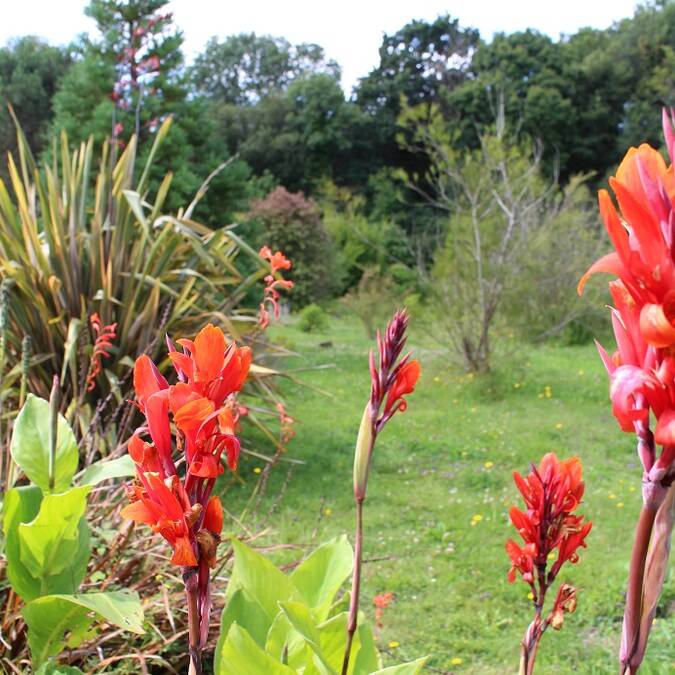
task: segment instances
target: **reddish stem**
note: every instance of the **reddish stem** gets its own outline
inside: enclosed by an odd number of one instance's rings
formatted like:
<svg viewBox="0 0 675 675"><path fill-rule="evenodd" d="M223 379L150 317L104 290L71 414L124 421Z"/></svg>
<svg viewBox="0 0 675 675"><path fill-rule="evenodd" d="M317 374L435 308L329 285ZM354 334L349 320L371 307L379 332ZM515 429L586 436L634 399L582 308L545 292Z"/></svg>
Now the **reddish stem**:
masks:
<svg viewBox="0 0 675 675"><path fill-rule="evenodd" d="M356 524L354 558L354 565L350 601L350 605L347 629L347 638L341 674L346 675L348 670L353 638L357 627L357 622L361 580L362 554L363 522L363 505L364 497L360 498L356 498Z"/></svg>
<svg viewBox="0 0 675 675"><path fill-rule="evenodd" d="M186 591L188 614L189 646L190 662L189 675L202 675L200 636L199 586L199 581L196 567L187 567L183 569L183 579Z"/></svg>
<svg viewBox="0 0 675 675"><path fill-rule="evenodd" d="M632 656L638 646L642 603L644 574L650 539L658 507L648 500L642 507L636 528L635 537L630 564L623 625L620 661L620 674L638 672L636 667L634 671L629 664Z"/></svg>

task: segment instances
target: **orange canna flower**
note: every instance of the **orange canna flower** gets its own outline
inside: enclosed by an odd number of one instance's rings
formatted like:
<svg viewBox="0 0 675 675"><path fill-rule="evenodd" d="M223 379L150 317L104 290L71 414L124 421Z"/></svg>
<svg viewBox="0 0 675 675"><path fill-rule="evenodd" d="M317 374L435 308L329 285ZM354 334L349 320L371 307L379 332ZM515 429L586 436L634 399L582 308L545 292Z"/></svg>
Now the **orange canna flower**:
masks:
<svg viewBox="0 0 675 675"><path fill-rule="evenodd" d="M535 594L533 569L547 566L549 553L558 548L558 556L549 573L547 584L551 583L564 563L568 561L574 563L578 561L577 548L586 546L585 539L592 527L591 521L583 523L583 517L573 514L581 502L584 491L581 462L575 457L560 462L553 453L548 453L542 459L538 468L534 467L525 478L514 471L514 480L525 502L526 508L523 512L515 507L511 508L509 514L512 523L526 544L522 549L512 540L507 540L506 549L512 563L508 576L510 582L514 582L518 571L525 582L532 586Z"/></svg>
<svg viewBox="0 0 675 675"><path fill-rule="evenodd" d="M171 489L164 483L157 473L149 472L138 473L143 489L137 499L122 509L122 516L133 521L150 525L154 531L162 535L172 547L174 552L170 562L183 566L197 566L196 556L190 541L189 532L185 517L186 509L189 513L189 501L179 481L173 481Z"/></svg>

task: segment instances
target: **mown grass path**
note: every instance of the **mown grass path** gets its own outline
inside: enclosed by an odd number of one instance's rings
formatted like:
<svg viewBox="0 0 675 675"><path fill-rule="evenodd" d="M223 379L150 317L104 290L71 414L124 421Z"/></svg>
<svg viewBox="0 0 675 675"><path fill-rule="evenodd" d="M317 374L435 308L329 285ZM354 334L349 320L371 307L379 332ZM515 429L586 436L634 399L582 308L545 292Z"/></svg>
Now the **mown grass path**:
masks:
<svg viewBox="0 0 675 675"><path fill-rule="evenodd" d="M518 496L510 475L514 469L524 472L547 451L555 451L561 458L577 454L583 461L586 493L581 512L594 522L587 549L580 551L580 564L566 567L559 578L580 587L579 606L560 631L545 634L538 659L538 673L613 673L621 624L623 596L634 524L639 508L640 473L631 436L620 432L610 412L606 377L594 347L524 346L510 358L496 364L496 373L487 379L461 375L438 348L413 332L411 343L422 363L422 380L405 413L392 420L378 441L365 511L365 578L362 605L372 620L372 596L389 590L396 598L386 611L378 645L392 654L391 663L430 653L430 665L444 673L517 673L519 641L532 615L525 583L507 584L508 561L504 549L505 538L515 535L506 514ZM369 389L367 355L370 344L359 323L335 318L322 334L302 334L291 325L273 329L301 355L285 362L290 369L332 364L332 368L302 372L303 381L327 394L292 384L283 386L290 412L296 419L297 436L290 444L289 454L306 462L296 468L274 523L273 541L310 545L352 528L351 470L355 435ZM675 585L668 580L643 670L646 675L674 672ZM277 471L270 484L268 500L280 487L284 472ZM250 460L242 468L245 474L256 469Z"/></svg>

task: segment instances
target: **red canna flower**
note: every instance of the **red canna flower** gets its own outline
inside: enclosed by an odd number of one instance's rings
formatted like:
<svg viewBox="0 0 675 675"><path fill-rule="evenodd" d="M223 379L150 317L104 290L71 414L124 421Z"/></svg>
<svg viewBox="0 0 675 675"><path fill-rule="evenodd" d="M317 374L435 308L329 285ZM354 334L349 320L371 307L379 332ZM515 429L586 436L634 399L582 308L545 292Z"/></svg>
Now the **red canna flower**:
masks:
<svg viewBox="0 0 675 675"><path fill-rule="evenodd" d="M354 561L346 644L343 660L342 673L348 673L353 637L357 627L362 563L363 505L366 497L370 467L374 448L378 435L392 416L398 411L405 412L407 405L404 396L413 392L421 372L419 361L410 358L410 353L401 357L407 338L408 314L404 309L395 312L383 335L377 332L378 358L377 364L372 349L369 356L369 366L371 377L371 391L362 416L356 442L353 472L353 486L356 511L356 523ZM388 601L385 594L379 601L383 603Z"/></svg>
<svg viewBox="0 0 675 675"><path fill-rule="evenodd" d="M95 335L94 347L89 369L86 378L86 391L89 392L93 391L96 385L96 378L102 369L101 360L110 356L109 349L111 348L116 336L117 323L104 325L97 313L93 313L90 318L90 324Z"/></svg>
<svg viewBox="0 0 675 675"><path fill-rule="evenodd" d="M675 476L674 455L667 447L657 460L654 442L669 446L675 439L675 382L673 377L672 348L675 344L675 175L672 163L675 153L675 114L663 112L664 135L671 162L668 167L658 151L645 144L630 149L610 182L621 211L619 215L608 192L603 190L599 193L600 211L615 250L593 264L578 284L580 293L591 274L605 272L617 275L619 280L609 283L615 305L611 313L618 349L612 358L599 346L599 351L610 376L610 393L614 413L623 431L637 432L639 440L639 453L648 482L671 481ZM657 422L655 439L648 428L650 410L654 412Z"/></svg>
<svg viewBox="0 0 675 675"><path fill-rule="evenodd" d="M610 394L613 412L622 430L636 433L638 454L643 467L642 485L643 507L638 524L630 570L620 654L621 672L636 672L642 660L651 624L648 613L654 610L663 582L658 570L667 567L669 544L649 547L654 523L661 509L669 509L667 497L675 479L675 213L675 110L663 110L663 129L670 166L658 151L645 144L629 150L610 183L619 207L617 211L608 192L603 190L599 195L600 212L615 250L597 261L582 278L579 284L580 293L589 277L598 271L618 276L610 285L615 307L612 311L612 321L618 348L612 358L599 346L600 355L610 376ZM650 428L650 413L657 419L654 433ZM652 564L647 564L648 551ZM659 454L656 444L663 446Z"/></svg>
<svg viewBox="0 0 675 675"><path fill-rule="evenodd" d="M134 495L135 499L121 511L124 518L151 525L152 529L164 537L174 550L171 562L183 566L197 566L197 560L193 546L190 540L189 531L185 516L190 513L190 502L179 480L169 480L171 487L167 486L157 472L139 472L138 477L143 488Z"/></svg>
<svg viewBox="0 0 675 675"><path fill-rule="evenodd" d="M394 596L392 592L387 592L373 596L373 603L375 607L375 621L376 625L379 629L383 629L383 620L385 611L393 599Z"/></svg>
<svg viewBox="0 0 675 675"><path fill-rule="evenodd" d="M583 516L574 514L581 501L584 491L581 462L575 457L561 462L553 453L548 453L542 459L538 468L533 465L530 473L524 477L514 471L514 480L525 502L525 511L512 506L509 516L524 543L522 547L510 538L506 543L506 551L512 564L507 576L509 583L515 582L518 574L531 588L534 606L534 618L527 630L521 644L521 660L520 673L527 675L533 672L535 659L540 639L550 624L556 629L562 628L564 612L573 612L576 605L576 589L566 584L561 585L549 615L545 619L542 613L547 592L565 562L577 563L578 559L577 549L585 546L585 539L592 527L592 522L584 522ZM548 572L549 555L557 548L557 558Z"/></svg>
<svg viewBox="0 0 675 675"><path fill-rule="evenodd" d="M525 543L523 550L512 540L507 541L506 548L513 565L508 576L510 582L515 581L517 570L530 586L535 597L542 589L536 587L532 572L533 568L541 569L547 567L549 554L558 548L558 556L546 578L547 586L552 583L564 563L568 561L574 563L578 561L577 549L585 546L585 539L592 526L591 521L583 523L583 517L572 514L580 504L584 489L581 463L576 457L560 462L554 453L548 453L542 458L539 468L534 467L525 478L514 471L514 480L527 506L524 512L513 506L509 513L511 521Z"/></svg>
<svg viewBox="0 0 675 675"><path fill-rule="evenodd" d="M207 640L211 602L210 595L210 569L216 565L218 545L223 524L223 511L219 498L211 495L217 476L224 472L223 455L229 469L236 470L240 447L235 431L238 418L246 410L237 404L236 397L247 377L251 362L250 348L229 344L220 329L209 324L192 340L177 340L178 348L167 338L169 357L176 371L178 382L170 385L149 357L144 355L137 359L134 370L135 404L146 419L129 440L128 451L136 466L137 481L126 490L131 502L121 512L125 518L148 525L168 542L173 550L171 562L182 567L188 600L191 653L198 654ZM180 461L174 462L174 452L181 455Z"/></svg>
<svg viewBox="0 0 675 675"><path fill-rule="evenodd" d="M271 273L264 277L265 285L263 300L260 304L258 316L258 324L263 331L270 324L270 314L267 308L268 304L271 308L275 319L279 319L280 309L279 304L280 294L278 289L290 290L293 286L293 281L285 279L277 274L283 270L287 270L291 268L292 264L290 260L285 257L281 251L274 252L273 254L269 246L263 246L259 252L259 256L264 259L269 261Z"/></svg>

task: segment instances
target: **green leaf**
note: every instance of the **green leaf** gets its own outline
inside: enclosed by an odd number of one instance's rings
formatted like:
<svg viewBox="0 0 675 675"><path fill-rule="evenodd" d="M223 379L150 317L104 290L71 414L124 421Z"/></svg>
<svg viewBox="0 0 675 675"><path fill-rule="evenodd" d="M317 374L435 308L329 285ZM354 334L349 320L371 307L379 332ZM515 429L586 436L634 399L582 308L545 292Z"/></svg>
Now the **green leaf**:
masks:
<svg viewBox="0 0 675 675"><path fill-rule="evenodd" d="M93 620L90 615L93 612L103 620L135 633L143 633L142 623L143 615L138 594L126 591L116 591L107 593L78 594L68 595L51 595L38 598L28 603L22 611L28 630L28 642L31 652L33 668L37 670L48 658L61 652L66 646L73 648L86 637Z"/></svg>
<svg viewBox="0 0 675 675"><path fill-rule="evenodd" d="M45 400L29 394L26 401L15 422L10 447L12 458L32 482L40 487L44 493L49 492L49 403ZM79 457L77 445L74 434L63 416L59 414L57 429L57 440L54 473L54 492L62 492L68 488L76 471Z"/></svg>
<svg viewBox="0 0 675 675"><path fill-rule="evenodd" d="M348 617L348 612L344 612L318 626L320 644L324 659L335 672L341 672L346 644L346 632ZM348 675L363 675L381 667L381 662L374 643L370 627L366 624L361 622L361 617L353 640ZM362 644L362 638L365 638L365 644Z"/></svg>
<svg viewBox="0 0 675 675"><path fill-rule="evenodd" d="M308 662L308 657L311 658L311 651L307 646L305 641L299 633L294 630L286 615L280 610L271 625L267 635L265 646L265 651L280 660L285 653L284 661L292 667L300 667Z"/></svg>
<svg viewBox="0 0 675 675"><path fill-rule="evenodd" d="M334 675L336 672L327 661L323 653L319 632L310 613L309 609L305 604L298 602L280 602L279 605L293 627L303 638L314 653L314 662L321 675Z"/></svg>
<svg viewBox="0 0 675 675"><path fill-rule="evenodd" d="M219 638L214 657L214 662L219 662L221 651L231 625L235 623L244 628L260 647L264 648L269 625L268 617L260 605L248 595L242 587L234 592L222 613Z"/></svg>
<svg viewBox="0 0 675 675"><path fill-rule="evenodd" d="M260 648L253 638L245 630L235 623L231 626L221 653L221 659L214 664L216 675L243 675L247 673L263 673L267 675L296 675L295 671L286 665L275 659Z"/></svg>
<svg viewBox="0 0 675 675"><path fill-rule="evenodd" d="M31 522L18 524L19 536L20 558L21 562L32 576L40 580L39 595L58 592L72 592L76 591L84 576L90 553L89 529L83 517L86 506L86 500L92 486L75 487L61 494L48 494L42 500L38 514Z"/></svg>
<svg viewBox="0 0 675 675"><path fill-rule="evenodd" d="M298 592L292 582L268 560L243 544L233 538L232 543L235 555L235 560L231 578L227 592L228 597L238 588L243 588L251 598L258 603L267 616L270 625L279 611L278 602L289 599Z"/></svg>
<svg viewBox="0 0 675 675"><path fill-rule="evenodd" d="M428 657L423 657L413 662L385 668L372 673L372 675L417 675L422 669L426 662Z"/></svg>
<svg viewBox="0 0 675 675"><path fill-rule="evenodd" d="M107 479L130 476L135 475L135 466L129 454L112 460L96 462L88 467L83 473L78 482L81 485L95 485Z"/></svg>
<svg viewBox="0 0 675 675"><path fill-rule="evenodd" d="M380 655L375 643L372 629L369 623L365 622L359 621L355 638L355 642L357 637L360 646L358 650L355 654L354 665L354 673L371 673L383 667Z"/></svg>
<svg viewBox="0 0 675 675"><path fill-rule="evenodd" d="M5 495L3 507L3 529L5 537L5 554L7 562L7 576L10 584L15 592L26 601L30 600L40 594L40 580L35 578L21 561L20 549L19 527L21 523L29 522L37 516L42 498L42 491L36 486L25 486L8 490Z"/></svg>
<svg viewBox="0 0 675 675"><path fill-rule="evenodd" d="M347 538L343 535L320 546L304 561L295 569L290 578L310 608L320 608L317 618L321 621L326 619L335 595L352 571L353 563L353 552Z"/></svg>

